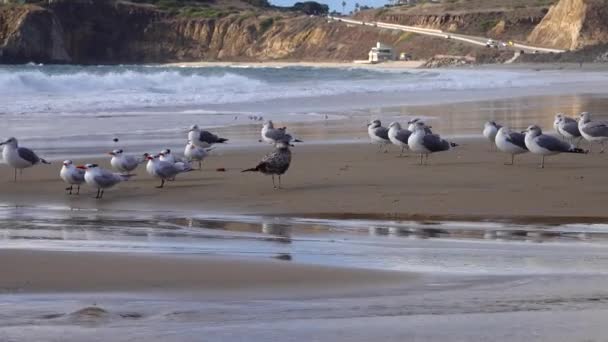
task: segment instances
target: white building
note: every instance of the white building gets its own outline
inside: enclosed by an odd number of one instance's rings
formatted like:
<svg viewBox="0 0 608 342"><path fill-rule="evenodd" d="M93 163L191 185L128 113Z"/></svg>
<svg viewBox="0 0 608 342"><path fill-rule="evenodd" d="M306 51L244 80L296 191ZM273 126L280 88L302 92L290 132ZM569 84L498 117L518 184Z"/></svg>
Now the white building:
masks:
<svg viewBox="0 0 608 342"><path fill-rule="evenodd" d="M368 59L370 63L377 63L385 61L394 60L394 55L392 47L381 43L377 41L376 47L372 47L370 51L369 50L369 55Z"/></svg>

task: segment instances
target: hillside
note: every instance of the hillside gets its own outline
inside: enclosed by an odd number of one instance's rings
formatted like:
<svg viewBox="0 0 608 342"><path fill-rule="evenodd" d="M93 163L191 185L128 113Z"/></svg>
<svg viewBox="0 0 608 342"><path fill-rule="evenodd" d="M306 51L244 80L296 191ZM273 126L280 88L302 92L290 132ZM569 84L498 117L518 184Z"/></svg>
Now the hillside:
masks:
<svg viewBox="0 0 608 342"><path fill-rule="evenodd" d="M525 40L532 30L541 22L551 5L555 4L558 0L446 0L440 3L424 3L413 6L400 6L362 11L357 16L364 19L389 22L435 29L466 34L492 37L498 39L506 39Z"/></svg>
<svg viewBox="0 0 608 342"><path fill-rule="evenodd" d="M427 59L436 54L470 54L483 60L504 59L501 53L451 42L389 30L380 30L370 27L352 27L336 22L328 22L326 18L234 0L220 3L211 1L205 6L198 0L194 6L175 6L175 2L157 4L152 0L135 2L96 0L76 1L56 0L46 8L35 6L0 6L0 47L2 51L0 63L24 63L32 61L46 63L106 64L129 63L154 63L207 60L239 61L300 60L327 61L349 61L366 58L370 47L380 41L396 46L397 51L405 51L417 58Z"/></svg>

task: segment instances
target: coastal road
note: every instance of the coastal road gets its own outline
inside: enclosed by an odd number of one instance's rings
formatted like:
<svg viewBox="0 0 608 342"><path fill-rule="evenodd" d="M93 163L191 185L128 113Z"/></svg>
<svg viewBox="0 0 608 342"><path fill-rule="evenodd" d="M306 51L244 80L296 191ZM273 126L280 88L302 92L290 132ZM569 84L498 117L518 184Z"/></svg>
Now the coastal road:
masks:
<svg viewBox="0 0 608 342"><path fill-rule="evenodd" d="M457 34L436 29L421 28L419 27L380 22L367 22L340 17L328 16L329 19L349 24L376 27L386 29L401 30L399 31L409 32L446 39L455 40L474 45L486 47L486 42L491 38L485 37ZM524 51L524 53L561 53L566 51L564 50L547 48L523 44L515 43L507 48Z"/></svg>

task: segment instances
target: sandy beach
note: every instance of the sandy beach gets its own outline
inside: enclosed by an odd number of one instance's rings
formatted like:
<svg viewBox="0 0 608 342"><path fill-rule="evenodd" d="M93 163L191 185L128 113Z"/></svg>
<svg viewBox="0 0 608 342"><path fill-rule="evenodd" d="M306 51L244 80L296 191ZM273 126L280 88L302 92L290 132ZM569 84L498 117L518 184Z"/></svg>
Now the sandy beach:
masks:
<svg viewBox="0 0 608 342"><path fill-rule="evenodd" d="M12 183L12 169L0 167L1 192L0 201L17 205L40 204L66 205L70 207L110 209L126 208L152 211L173 210L294 216L408 218L435 218L473 220L524 219L604 220L608 217L603 202L606 190L602 187L607 159L601 154L577 155L560 155L547 158L546 169L539 169L539 157L531 154L518 156L514 166L503 165L510 157L492 150L484 140L456 140L461 146L452 151L432 155L427 166L418 165L419 159L412 154L400 158L398 149L393 147L389 153L377 153L377 147L367 143L321 145L299 145L293 148L293 162L290 170L283 178L284 189L274 191L270 177L239 171L255 165L262 156L273 149L269 146L258 146L248 149L228 150L206 160L202 172L195 171L182 175L162 189L155 189L157 182L140 169L134 180L107 191L104 200L94 200L94 191L84 185L80 196L64 195L64 184L57 178L59 165L41 166L25 171L21 182ZM110 163L106 160L92 160L107 168ZM225 168L227 172L217 172L217 168Z"/></svg>
<svg viewBox="0 0 608 342"><path fill-rule="evenodd" d="M306 340L331 341L475 340L546 341L599 340L606 334L601 318L607 310L608 248L605 177L606 155L597 153L559 155L546 158L544 170L539 168L540 157L529 154L516 156L516 165L504 165L511 157L497 151L479 135L484 121L493 119L518 131L536 123L552 135L553 114L589 111L601 120L608 101L600 86L605 76L569 70L570 83L550 65L540 71L538 79L528 70L395 71L415 65L393 65L393 71L349 70L362 65L326 64L324 69L286 68L290 63L256 65L203 63L190 65L182 70L143 67L91 72L80 68L14 72L46 84L61 77L65 90L48 97L25 84L19 101L5 106L9 128L1 134L14 135L53 163L26 169L15 184L12 169L0 163L0 261L0 341L175 341ZM202 168L179 176L163 188L140 167L132 179L106 192L102 201L94 198L96 190L83 185L80 195L67 195L59 174L62 159L71 158L76 164L95 163L109 169L109 150L120 147L133 154L171 148L176 155L182 152L187 127L195 122L229 140L228 144L216 146ZM385 154L369 143L365 123L379 117L386 127L390 121L406 122L415 116L428 121L439 134L460 145L452 151L431 155L427 165L419 165L419 157L391 146ZM293 159L280 190L274 190L269 176L241 171L254 166L274 147L257 141L262 120L271 119L305 141L292 147ZM74 86L83 84L82 103L73 101ZM122 91L97 87L101 84L120 84ZM210 82L218 86L201 94L200 86ZM235 66L227 71L195 66ZM590 92L570 90L582 83ZM25 107L24 115L12 109ZM386 64L362 67L385 68Z"/></svg>

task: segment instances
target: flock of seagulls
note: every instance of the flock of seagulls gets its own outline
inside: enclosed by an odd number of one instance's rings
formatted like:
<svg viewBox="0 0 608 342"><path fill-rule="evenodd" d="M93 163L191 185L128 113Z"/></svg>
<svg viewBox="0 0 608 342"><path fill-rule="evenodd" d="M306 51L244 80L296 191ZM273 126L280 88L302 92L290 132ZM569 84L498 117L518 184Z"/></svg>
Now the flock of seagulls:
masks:
<svg viewBox="0 0 608 342"><path fill-rule="evenodd" d="M515 155L530 152L541 156L540 168L544 168L544 161L545 157L562 153L575 153L584 154L590 152L594 143L599 143L602 147L600 153L604 153L604 145L608 138L608 123L600 121L593 121L589 112L584 112L579 115L578 120L561 113L556 114L553 126L555 130L562 138L562 140L550 135L544 134L539 126L535 125L531 125L524 131L520 133L511 131L508 127L504 127L492 121L485 123L483 131L484 136L501 151L511 155L511 165L513 164ZM586 140L589 145L589 151L584 150L578 147L582 139Z"/></svg>
<svg viewBox="0 0 608 342"><path fill-rule="evenodd" d="M96 199L103 198L105 190L113 187L134 177L133 173L141 164L146 164L145 169L149 175L160 180L160 185L156 188L163 188L168 181L173 181L179 175L193 170L192 163L198 161L199 171L202 167L202 162L213 148L212 145L224 143L229 141L194 125L188 131L188 142L185 147L183 159L174 155L170 149L166 149L157 154L145 153L141 156L126 154L123 149L116 149L108 153L111 157L110 162L112 170L102 168L96 164L76 165L70 160L64 160L58 176L69 186L64 190L71 195L80 193L81 184L86 184L97 190ZM281 176L288 170L291 163L291 152L289 148L293 142L301 142L286 131L285 127L275 129L272 122L268 121L264 126L261 133L262 141L275 144L275 150L264 157L256 167L244 170L243 172L260 172L267 175L272 175L272 179L274 188L281 188ZM20 147L16 138L10 138L0 144L3 148L2 155L4 162L15 170L14 182L17 182L17 171L34 166L41 163L50 164L28 148ZM275 183L274 176L278 176L278 187Z"/></svg>
<svg viewBox="0 0 608 342"><path fill-rule="evenodd" d="M185 147L183 158L175 156L170 149L166 149L157 154L146 153L141 156L125 154L121 148L109 152L112 170L105 169L96 164L76 165L70 160L64 160L59 175L68 186L65 190L70 194L79 194L81 185L86 184L98 190L95 198L103 198L105 190L132 178L137 168L144 163L146 172L161 182L157 188L163 188L168 181L173 181L179 175L193 170L192 163L197 162L200 171L204 159L208 156L214 145L229 141L193 124L188 131L188 142ZM577 120L562 113L555 114L554 127L562 139L543 133L539 126L531 125L525 131L517 132L491 121L485 123L482 132L495 148L511 155L511 162L507 165L513 165L517 155L529 152L541 156L540 168L544 168L545 157L562 153L588 153L578 146L582 139L587 141L590 147L597 142L601 145L600 153L604 153L604 145L608 138L608 122L592 121L590 113L582 112ZM458 145L443 138L421 119L415 119L408 122L407 128L403 128L399 122L391 122L388 127L383 127L380 120L373 120L368 124L367 131L372 143L379 145L379 151L391 144L400 148L402 154L407 149L419 155L421 165L427 162L430 154L451 150ZM281 189L281 176L286 173L291 164L292 154L290 149L294 142L303 142L287 132L286 127L276 128L272 121L266 121L261 130L261 137L259 141L274 145L274 151L264 156L255 167L246 169L241 172L257 172L272 176L273 188ZM19 146L17 138L10 138L0 144L3 148L2 155L4 162L14 169L14 181L17 181L18 171L40 164L51 164L30 149ZM274 181L278 175L278 186Z"/></svg>
<svg viewBox="0 0 608 342"><path fill-rule="evenodd" d="M382 126L381 121L376 119L368 124L368 134L372 143L379 145L379 152L384 147L384 152L387 152L386 148L389 144L393 144L401 148L401 156L406 148L420 155L420 163L422 166L423 161L428 161L428 156L433 153L447 151L458 146L456 143L450 142L433 133L430 126L420 119L415 119L408 122L408 129L403 129L399 123L395 122L390 123L388 128Z"/></svg>

